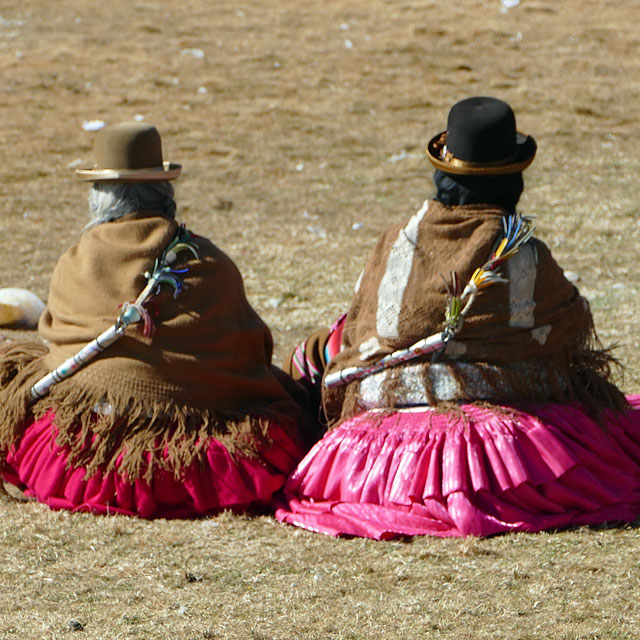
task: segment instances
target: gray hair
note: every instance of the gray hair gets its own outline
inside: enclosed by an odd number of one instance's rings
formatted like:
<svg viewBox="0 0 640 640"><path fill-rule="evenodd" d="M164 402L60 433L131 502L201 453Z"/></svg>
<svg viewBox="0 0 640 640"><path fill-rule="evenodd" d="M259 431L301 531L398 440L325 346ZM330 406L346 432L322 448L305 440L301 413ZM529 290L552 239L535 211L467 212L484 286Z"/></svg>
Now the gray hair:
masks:
<svg viewBox="0 0 640 640"><path fill-rule="evenodd" d="M173 185L166 181L130 183L94 183L89 194L90 221L87 228L106 222L112 221L133 212L147 210L156 211L172 219L175 215L176 208Z"/></svg>

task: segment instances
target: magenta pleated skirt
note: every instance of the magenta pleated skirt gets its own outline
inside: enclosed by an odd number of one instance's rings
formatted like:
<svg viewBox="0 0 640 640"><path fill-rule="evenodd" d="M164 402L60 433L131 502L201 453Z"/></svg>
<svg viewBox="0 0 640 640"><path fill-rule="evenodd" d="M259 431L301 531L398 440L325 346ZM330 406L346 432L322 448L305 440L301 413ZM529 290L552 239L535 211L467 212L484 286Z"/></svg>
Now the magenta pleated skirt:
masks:
<svg viewBox="0 0 640 640"><path fill-rule="evenodd" d="M576 405L544 404L499 410L469 405L462 406L463 418L421 410L402 411L385 416L371 412L355 417L327 433L303 459L286 482L283 500L276 512L278 520L326 534L356 536L379 539L418 535L449 536L486 536L511 531L534 531L635 520L640 514L640 395L628 397L632 409L623 413L607 412L603 424L596 422Z"/></svg>
<svg viewBox="0 0 640 640"><path fill-rule="evenodd" d="M273 424L270 430L271 445L264 448L259 457L251 458L231 454L219 440L211 439L201 460L187 468L177 480L171 471L157 469L149 482L139 479L130 481L116 469L107 473L97 473L87 479L84 467L71 467L68 462L68 451L56 444L55 414L51 413L29 425L18 445L8 455L3 473L5 480L22 488L26 495L31 496L55 509L64 509L102 514L122 514L139 516L145 518L189 518L214 514L226 509L238 512L253 508L268 507L274 493L281 489L287 476L305 453L279 425Z"/></svg>

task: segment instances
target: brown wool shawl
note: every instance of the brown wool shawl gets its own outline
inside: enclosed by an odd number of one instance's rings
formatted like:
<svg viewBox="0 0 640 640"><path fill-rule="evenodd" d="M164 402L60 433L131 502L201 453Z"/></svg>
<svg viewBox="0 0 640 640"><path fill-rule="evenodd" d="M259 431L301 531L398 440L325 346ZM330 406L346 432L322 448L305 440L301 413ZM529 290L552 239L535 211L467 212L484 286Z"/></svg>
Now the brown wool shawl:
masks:
<svg viewBox="0 0 640 640"><path fill-rule="evenodd" d="M150 337L143 337L141 323L128 327L124 336L73 376L54 386L49 395L31 407L35 417L55 409L60 442L70 445L76 461L88 465L89 469L110 468L122 453L122 469L134 476L151 470L145 459L179 469L193 460L208 437L216 436L232 449L254 451L267 436L267 418L274 418L294 434L298 417L283 374L271 367L272 341L270 331L246 299L241 275L232 260L205 238L194 236L198 259L185 252L179 255L176 269L184 266L183 289L174 299L171 287L164 286L148 307L154 317L155 330ZM113 324L124 301L133 301L147 283L143 273L150 271L177 231L178 224L153 212L139 212L85 231L77 244L60 257L52 276L47 308L40 319L39 332L45 343L12 344L0 353L0 444L5 451L21 435L21 426L27 416L28 392L31 385Z"/></svg>
<svg viewBox="0 0 640 640"><path fill-rule="evenodd" d="M543 242L533 239L500 269L509 282L495 284L479 292L461 330L439 358L455 377L456 362L476 363L480 374L496 387L503 387L504 377L508 378L510 391L502 400L579 400L617 406L625 403L620 392L608 382L610 357L605 351L591 348L596 340L588 304L566 278ZM503 236L504 209L486 205L447 206L435 201L427 201L419 212L407 221L393 225L381 235L367 262L346 319L341 352L328 363L326 375L348 367L375 362L392 352L442 330L448 298L446 283L451 272L456 272L464 286L475 270L486 262ZM323 389L323 404L330 420L347 417L358 411L358 380L343 388ZM426 391L429 396L428 361L423 366ZM389 376L391 385L398 369ZM491 380L497 371L501 380ZM437 398L430 398L430 404L437 403Z"/></svg>

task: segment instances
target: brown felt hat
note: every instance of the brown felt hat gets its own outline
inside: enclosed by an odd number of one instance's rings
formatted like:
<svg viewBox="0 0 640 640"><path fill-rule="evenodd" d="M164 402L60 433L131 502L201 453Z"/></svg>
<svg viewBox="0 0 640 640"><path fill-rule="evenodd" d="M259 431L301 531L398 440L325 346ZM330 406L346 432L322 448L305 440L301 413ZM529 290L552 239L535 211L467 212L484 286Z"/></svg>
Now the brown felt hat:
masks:
<svg viewBox="0 0 640 640"><path fill-rule="evenodd" d="M517 131L514 113L508 104L498 99L489 97L473 97L457 103L452 107L449 113L446 131L440 133L430 140L426 149L428 157L432 164L445 173L471 175L499 175L520 172L533 162L537 147L535 140L530 136Z"/></svg>
<svg viewBox="0 0 640 640"><path fill-rule="evenodd" d="M168 181L178 177L181 171L181 165L167 162L163 162L161 138L156 128L149 124L138 122L126 122L107 127L99 132L94 143L94 154L96 163L92 169L77 169L76 174L80 179L89 181L132 182Z"/></svg>

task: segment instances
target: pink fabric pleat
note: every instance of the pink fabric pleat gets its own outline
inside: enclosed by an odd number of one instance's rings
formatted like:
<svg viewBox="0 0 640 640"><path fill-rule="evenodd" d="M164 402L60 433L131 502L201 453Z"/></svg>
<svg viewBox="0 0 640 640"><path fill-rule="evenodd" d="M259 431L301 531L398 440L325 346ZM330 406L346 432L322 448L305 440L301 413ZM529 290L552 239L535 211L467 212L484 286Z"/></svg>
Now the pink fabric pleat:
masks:
<svg viewBox="0 0 640 640"><path fill-rule="evenodd" d="M287 481L276 515L278 520L330 535L349 535L380 539L416 535L453 536L486 536L509 531L536 531L615 521L630 521L640 516L640 395L628 397L632 409L622 413L607 412L601 425L577 406L550 404L530 405L518 408L488 408L464 404L462 418L425 411L400 412L389 415L365 413L328 432L303 459Z"/></svg>
<svg viewBox="0 0 640 640"><path fill-rule="evenodd" d="M102 514L116 513L139 516L145 518L189 518L214 514L226 509L243 511L251 507L263 507L269 505L274 492L282 488L285 479L305 452L275 423L270 428L271 445L262 452L260 458L250 458L238 455L231 455L224 445L215 439L211 439L202 460L186 469L179 480L171 471L156 469L150 482L139 479L130 481L116 470L106 473L97 473L87 479L84 468L71 466L68 462L68 451L56 444L55 414L50 413L27 427L17 447L8 454L4 471L4 479L21 487L27 495L31 496L55 509L64 509Z"/></svg>

